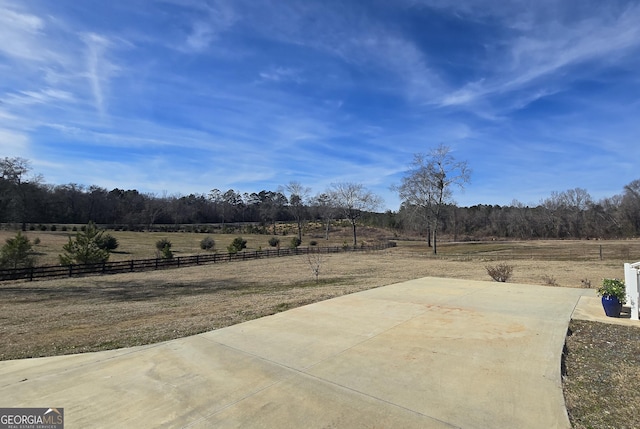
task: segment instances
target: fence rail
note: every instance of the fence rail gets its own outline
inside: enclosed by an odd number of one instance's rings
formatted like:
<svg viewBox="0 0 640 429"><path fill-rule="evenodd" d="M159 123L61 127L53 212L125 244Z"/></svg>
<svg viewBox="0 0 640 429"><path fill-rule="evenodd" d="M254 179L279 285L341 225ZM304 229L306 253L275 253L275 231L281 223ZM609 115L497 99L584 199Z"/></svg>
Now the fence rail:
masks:
<svg viewBox="0 0 640 429"><path fill-rule="evenodd" d="M21 280L27 280L32 281L38 279L68 277L76 277L88 275L115 274L129 272L138 272L210 264L268 258L310 254L337 253L348 251L366 251L381 250L393 247L394 243L386 243L378 245L355 247L309 247L273 249L239 252L235 254L202 254L165 259L161 258L108 262L93 264L78 264L9 269L0 270L0 281Z"/></svg>

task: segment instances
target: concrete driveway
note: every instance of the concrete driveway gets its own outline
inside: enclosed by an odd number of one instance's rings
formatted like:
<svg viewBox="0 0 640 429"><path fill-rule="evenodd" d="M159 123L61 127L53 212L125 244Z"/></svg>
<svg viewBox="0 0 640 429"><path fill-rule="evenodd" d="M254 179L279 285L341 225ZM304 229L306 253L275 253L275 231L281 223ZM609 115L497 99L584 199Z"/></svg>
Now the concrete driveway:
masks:
<svg viewBox="0 0 640 429"><path fill-rule="evenodd" d="M560 374L561 353L569 319L580 297L589 290L435 278L423 278L332 299L212 332L149 346L78 355L0 362L0 407L64 407L66 428L411 428L570 428L564 405Z"/></svg>

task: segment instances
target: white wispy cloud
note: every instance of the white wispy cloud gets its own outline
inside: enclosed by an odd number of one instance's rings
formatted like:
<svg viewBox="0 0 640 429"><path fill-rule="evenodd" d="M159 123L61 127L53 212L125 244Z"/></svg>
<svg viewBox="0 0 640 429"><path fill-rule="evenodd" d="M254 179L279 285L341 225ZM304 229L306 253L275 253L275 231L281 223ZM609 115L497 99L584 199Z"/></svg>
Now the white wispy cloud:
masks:
<svg viewBox="0 0 640 429"><path fill-rule="evenodd" d="M206 2L198 1L177 2L164 0L165 3L171 3L187 9L194 13L188 15L191 17L187 23L188 29L184 35L184 42L176 45L177 49L186 53L193 53L197 54L206 52L209 47L225 32L232 27L238 18L232 6L232 3L222 0L215 0Z"/></svg>
<svg viewBox="0 0 640 429"><path fill-rule="evenodd" d="M300 70L292 68L278 66L276 67L271 67L259 73L261 80L266 81L281 82L286 81L290 81L296 83L301 83L305 81L301 74Z"/></svg>
<svg viewBox="0 0 640 429"><path fill-rule="evenodd" d="M588 64L591 70L617 63L640 50L640 5L633 5L613 16L606 14L589 16L581 19L562 21L558 19L547 21L540 21L525 25L521 22L514 27L522 31L507 40L506 44L493 51L500 54L493 59L493 68L486 71L486 76L481 79L467 83L462 87L444 96L441 102L443 106L460 105L469 105L483 98L512 93L529 88L544 78L545 83L518 100L511 108L517 108L556 92L572 82L572 75L581 75L575 67ZM505 27L512 26L513 21L503 21Z"/></svg>
<svg viewBox="0 0 640 429"><path fill-rule="evenodd" d="M365 79L350 82L351 85L363 86L369 89L401 94L405 97L423 102L434 102L435 97L441 97L445 84L435 69L429 66L429 60L419 48L414 41L406 37L400 29L385 25L376 18L371 17L364 4L350 3L329 8L318 2L291 0L293 1L255 4L255 2L234 2L239 9L238 14L243 13L243 27L267 39L297 47L303 47L327 56L326 61L337 60L363 71L365 75ZM264 78L283 77L266 71ZM375 80L375 86L365 80L367 73ZM385 85L380 85L382 79L386 81Z"/></svg>
<svg viewBox="0 0 640 429"><path fill-rule="evenodd" d="M201 21L197 21L192 24L192 28L186 39L186 46L189 51L200 52L207 48L215 36L213 25L207 22Z"/></svg>
<svg viewBox="0 0 640 429"><path fill-rule="evenodd" d="M29 123L31 128L35 126L41 121L48 121L48 115L51 110L64 106L71 109L78 106L83 106L87 93L93 94L96 108L103 115L105 111L105 87L109 76L116 68L104 59L104 51L109 46L107 39L94 33L84 34L78 33L65 22L42 11L25 11L20 9L29 5L2 1L0 5L0 40L11 43L0 43L0 53L4 55L12 72L4 74L10 85L3 89L0 84L0 93L6 105L23 118L23 123ZM79 77L87 77L90 91L86 91L87 85ZM37 110L26 110L28 105L37 106Z"/></svg>
<svg viewBox="0 0 640 429"><path fill-rule="evenodd" d="M2 157L26 157L31 154L29 144L30 143L29 138L26 134L12 130L0 128L0 141L2 144ZM0 118L2 118L1 114Z"/></svg>
<svg viewBox="0 0 640 429"><path fill-rule="evenodd" d="M340 47L342 56L345 61L358 63L361 67L368 67L385 70L391 78L386 89L392 93L399 90L406 98L431 104L436 102L446 90L446 85L436 70L428 66L429 60L413 41L407 39L401 35L386 31L379 31L366 33L361 36L355 36L347 43Z"/></svg>
<svg viewBox="0 0 640 429"><path fill-rule="evenodd" d="M5 98L5 103L12 105L44 104L62 102L70 102L75 100L74 95L66 91L53 88L45 88L37 91L32 91L28 90L15 93L9 93Z"/></svg>
<svg viewBox="0 0 640 429"><path fill-rule="evenodd" d="M15 71L21 73L21 77L25 78L39 75L42 69L49 67L53 69L60 68L65 69L74 63L73 54L68 51L69 45L67 41L53 35L57 29L56 19L48 15L28 10L29 4L4 0L0 0L0 42L0 54L8 60Z"/></svg>
<svg viewBox="0 0 640 429"><path fill-rule="evenodd" d="M105 58L105 51L109 48L110 44L108 39L100 35L93 33L83 34L82 39L86 45L86 75L90 85L96 108L102 118L106 113L105 91L108 89L108 81L111 75L117 68Z"/></svg>
<svg viewBox="0 0 640 429"><path fill-rule="evenodd" d="M13 8L13 5L5 2L0 2L0 40L6 41L0 44L0 51L9 57L21 59L25 60L38 61L42 59L44 52L35 48L38 44L38 40L45 25L42 19L32 14L21 12Z"/></svg>

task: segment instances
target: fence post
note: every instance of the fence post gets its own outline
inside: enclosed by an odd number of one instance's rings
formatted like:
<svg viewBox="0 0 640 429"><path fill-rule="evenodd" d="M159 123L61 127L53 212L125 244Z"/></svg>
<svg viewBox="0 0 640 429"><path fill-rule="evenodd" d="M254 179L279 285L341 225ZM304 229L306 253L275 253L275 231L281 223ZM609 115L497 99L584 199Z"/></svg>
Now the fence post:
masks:
<svg viewBox="0 0 640 429"><path fill-rule="evenodd" d="M130 271L133 272L134 270L134 260L131 260L130 263Z"/></svg>
<svg viewBox="0 0 640 429"><path fill-rule="evenodd" d="M633 264L626 263L624 264L626 293L630 307L630 318L633 320L639 320L639 311L638 307L640 275L640 261Z"/></svg>
<svg viewBox="0 0 640 429"><path fill-rule="evenodd" d="M73 265L74 264L70 264L69 267L69 277L72 277Z"/></svg>

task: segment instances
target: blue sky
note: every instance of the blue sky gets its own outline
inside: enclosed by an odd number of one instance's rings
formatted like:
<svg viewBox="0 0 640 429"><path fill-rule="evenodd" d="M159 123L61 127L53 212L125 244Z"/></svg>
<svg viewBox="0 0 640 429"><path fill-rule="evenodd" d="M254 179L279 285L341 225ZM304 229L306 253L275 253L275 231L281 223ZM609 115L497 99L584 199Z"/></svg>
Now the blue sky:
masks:
<svg viewBox="0 0 640 429"><path fill-rule="evenodd" d="M459 205L526 203L534 206L553 192L582 187L596 199L622 193L624 185L640 177L640 1L368 0L111 0L0 0L0 156L27 158L46 183L95 185L165 195L207 193L212 189L259 192L297 181L319 193L335 182L359 182L385 199L385 208L397 210L400 202L389 186L399 184L414 155L445 143L456 159L469 161L472 183L453 196Z"/></svg>

